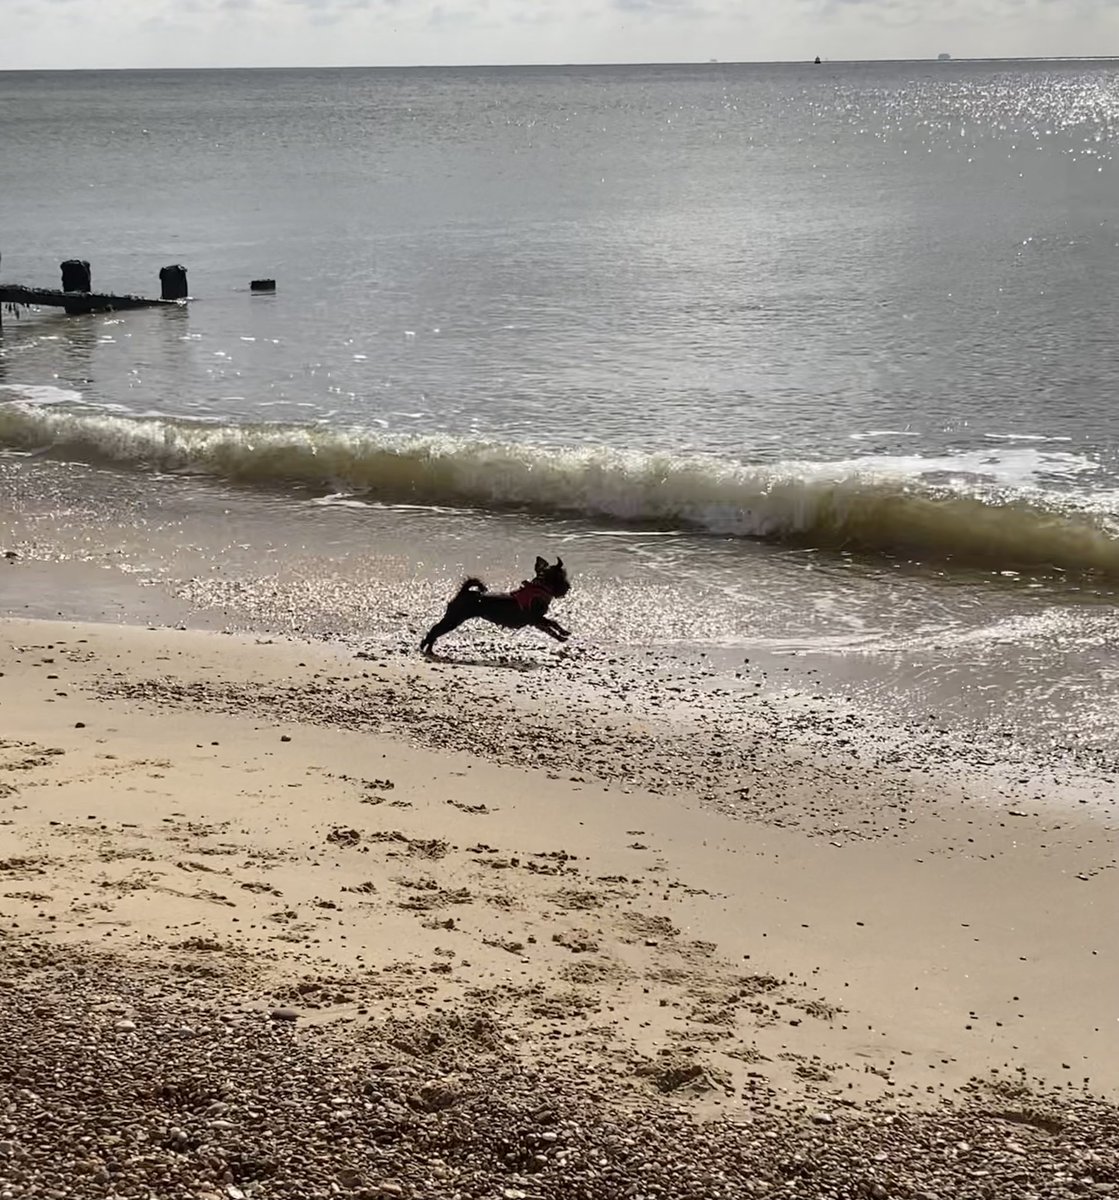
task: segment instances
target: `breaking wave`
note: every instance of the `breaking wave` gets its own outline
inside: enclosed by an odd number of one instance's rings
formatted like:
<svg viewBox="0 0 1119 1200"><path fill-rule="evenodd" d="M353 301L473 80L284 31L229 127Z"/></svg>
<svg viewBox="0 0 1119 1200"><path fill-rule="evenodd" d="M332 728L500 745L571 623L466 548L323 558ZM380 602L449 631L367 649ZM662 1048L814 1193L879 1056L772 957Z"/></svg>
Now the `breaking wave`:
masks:
<svg viewBox="0 0 1119 1200"><path fill-rule="evenodd" d="M872 459L854 463L788 463L772 466L742 466L707 457L633 453L590 447L560 449L469 440L446 436L396 436L365 430L321 426L235 425L121 415L17 401L0 405L0 447L126 468L199 475L241 485L347 493L386 503L463 506L606 519L830 549L889 554L1003 570L1090 572L1119 578L1119 531L1102 515L1061 508L1053 494L952 480L932 482L913 472L877 469Z"/></svg>

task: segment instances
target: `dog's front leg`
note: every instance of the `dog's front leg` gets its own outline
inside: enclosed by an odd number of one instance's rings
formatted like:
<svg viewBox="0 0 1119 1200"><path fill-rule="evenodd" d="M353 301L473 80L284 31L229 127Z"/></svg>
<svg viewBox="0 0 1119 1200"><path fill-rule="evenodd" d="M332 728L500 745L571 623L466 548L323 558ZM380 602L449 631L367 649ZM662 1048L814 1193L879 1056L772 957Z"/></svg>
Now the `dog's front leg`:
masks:
<svg viewBox="0 0 1119 1200"><path fill-rule="evenodd" d="M557 641L566 641L571 635L554 621L546 617L541 617L533 622L534 626L544 632Z"/></svg>

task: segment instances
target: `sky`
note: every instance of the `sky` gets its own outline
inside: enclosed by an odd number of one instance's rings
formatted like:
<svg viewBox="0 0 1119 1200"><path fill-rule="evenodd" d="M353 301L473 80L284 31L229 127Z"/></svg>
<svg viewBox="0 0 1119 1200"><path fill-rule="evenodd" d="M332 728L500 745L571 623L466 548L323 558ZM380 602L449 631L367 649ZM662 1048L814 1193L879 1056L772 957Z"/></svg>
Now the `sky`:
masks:
<svg viewBox="0 0 1119 1200"><path fill-rule="evenodd" d="M929 58L943 51L958 57L1119 55L1119 0L0 0L0 69L261 66L370 66L374 65L698 61L799 61L819 54L826 59Z"/></svg>

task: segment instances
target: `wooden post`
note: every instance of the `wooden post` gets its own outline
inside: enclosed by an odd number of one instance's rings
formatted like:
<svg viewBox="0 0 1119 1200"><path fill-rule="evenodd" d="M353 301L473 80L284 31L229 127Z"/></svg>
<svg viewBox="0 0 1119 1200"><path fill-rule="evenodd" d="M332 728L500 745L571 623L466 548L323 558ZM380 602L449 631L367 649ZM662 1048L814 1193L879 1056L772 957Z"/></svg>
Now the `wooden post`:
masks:
<svg viewBox="0 0 1119 1200"><path fill-rule="evenodd" d="M86 261L70 259L61 263L62 282L63 292L88 293L92 292L90 264ZM77 315L88 311L88 307L78 304L65 306L65 312L69 315Z"/></svg>
<svg viewBox="0 0 1119 1200"><path fill-rule="evenodd" d="M63 291L72 292L92 292L90 264L86 261L73 259L62 262L61 267Z"/></svg>
<svg viewBox="0 0 1119 1200"><path fill-rule="evenodd" d="M187 269L180 264L166 266L160 270L161 296L163 300L184 300L188 298Z"/></svg>

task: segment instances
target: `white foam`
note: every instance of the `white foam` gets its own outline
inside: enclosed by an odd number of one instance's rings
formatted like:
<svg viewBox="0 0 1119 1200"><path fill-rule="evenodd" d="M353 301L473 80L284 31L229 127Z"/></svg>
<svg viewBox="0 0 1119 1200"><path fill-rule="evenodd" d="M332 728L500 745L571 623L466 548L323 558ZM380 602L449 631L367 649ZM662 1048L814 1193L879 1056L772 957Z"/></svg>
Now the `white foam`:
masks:
<svg viewBox="0 0 1119 1200"><path fill-rule="evenodd" d="M50 385L18 384L0 384L0 400L10 399L31 405L44 406L79 402L84 398L80 392Z"/></svg>

